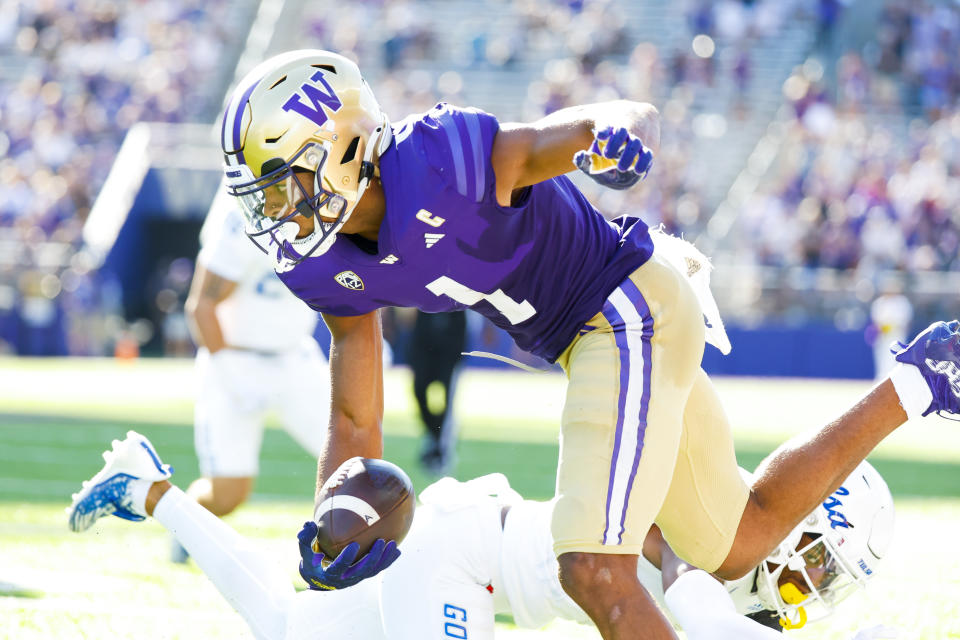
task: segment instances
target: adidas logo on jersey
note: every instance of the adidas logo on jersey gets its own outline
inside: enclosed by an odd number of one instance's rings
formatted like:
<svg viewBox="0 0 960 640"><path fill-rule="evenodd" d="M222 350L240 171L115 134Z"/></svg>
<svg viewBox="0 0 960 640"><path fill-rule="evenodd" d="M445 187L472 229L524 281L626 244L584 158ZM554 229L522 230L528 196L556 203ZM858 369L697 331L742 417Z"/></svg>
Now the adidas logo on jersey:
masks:
<svg viewBox="0 0 960 640"><path fill-rule="evenodd" d="M426 248L430 248L433 246L441 239L445 236L445 234L437 233L425 233L424 237Z"/></svg>
<svg viewBox="0 0 960 640"><path fill-rule="evenodd" d="M380 261L381 264L394 264L398 262L398 257L392 254L390 254Z"/></svg>

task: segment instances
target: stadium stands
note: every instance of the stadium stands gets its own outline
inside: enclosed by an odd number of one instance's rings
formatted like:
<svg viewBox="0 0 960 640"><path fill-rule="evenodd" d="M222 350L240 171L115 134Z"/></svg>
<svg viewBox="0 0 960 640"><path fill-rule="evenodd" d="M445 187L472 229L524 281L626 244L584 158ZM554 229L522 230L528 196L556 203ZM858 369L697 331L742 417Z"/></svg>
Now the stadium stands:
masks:
<svg viewBox="0 0 960 640"><path fill-rule="evenodd" d="M351 3L290 1L281 3L296 31L262 44L257 57L285 47L331 47L358 58L388 113L394 117L429 107L438 98L489 109L503 119L531 118L569 104L620 97L654 101L664 116L664 146L650 180L628 193L601 191L583 183L606 213L632 213L699 242L723 268L715 276L721 305L734 323L821 321L840 328L863 328L870 299L885 280L903 273L919 298L917 324L943 308L943 292L958 291L958 148L960 69L954 52L960 44L960 8L949 2L798 0L687 0L683 2L584 0L365 0ZM215 0L197 8L169 0L135 3L50 0L40 3L17 2L0 20L0 150L0 266L0 344L22 353L103 353L112 350L111 335L127 327L122 293L81 247L79 230L127 132L138 121L213 123L226 86L251 62L241 59L255 3L250 0Z"/></svg>
<svg viewBox="0 0 960 640"><path fill-rule="evenodd" d="M90 257L81 252L80 230L128 129L140 121L178 122L213 121L225 88L238 51L231 34L242 33L250 2L215 0L197 5L167 0L146 2L49 0L44 2L5 2L0 29L0 246L0 350L42 355L103 353L112 350L113 337L126 325L115 285L100 278Z"/></svg>
<svg viewBox="0 0 960 640"><path fill-rule="evenodd" d="M776 140L766 162L741 193L733 193L716 217L729 216L737 221L724 223L729 279L728 314L743 311L741 318L791 319L794 323L823 317L849 329L865 325L868 303L891 281L901 281L917 309L915 324L924 324L933 316L955 314L956 295L960 288L960 216L960 157L959 68L955 60L946 84L938 70L942 51L956 50L960 33L960 11L954 3L916 3L888 2L876 18L875 37L860 51L846 51L836 59L835 86L830 86L822 65L810 64L798 67L782 87L786 104L770 138Z"/></svg>

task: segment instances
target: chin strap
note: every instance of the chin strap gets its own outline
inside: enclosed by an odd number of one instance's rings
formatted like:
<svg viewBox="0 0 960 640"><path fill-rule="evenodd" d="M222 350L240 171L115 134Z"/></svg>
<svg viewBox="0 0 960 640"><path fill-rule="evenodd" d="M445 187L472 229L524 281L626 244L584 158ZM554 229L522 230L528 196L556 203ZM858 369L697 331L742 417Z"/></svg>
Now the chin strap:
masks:
<svg viewBox="0 0 960 640"><path fill-rule="evenodd" d="M799 605L807 599L807 596L800 592L796 585L789 583L779 586L779 591L781 596L786 603L791 605ZM804 607L798 606L796 610L797 611L798 621L794 622L785 616L780 618L780 625L787 630L799 629L805 626L807 619L807 614Z"/></svg>
<svg viewBox="0 0 960 640"><path fill-rule="evenodd" d="M362 161L359 177L359 181L366 183L376 175L376 166L373 162Z"/></svg>
<svg viewBox="0 0 960 640"><path fill-rule="evenodd" d="M381 114L381 123L374 133L376 137L376 141L372 135L367 141L360 167L357 185L357 199L341 213L341 220L345 223L362 197L371 179L379 176L379 163L374 161L379 159L382 154L386 151L393 139L392 129L386 114Z"/></svg>

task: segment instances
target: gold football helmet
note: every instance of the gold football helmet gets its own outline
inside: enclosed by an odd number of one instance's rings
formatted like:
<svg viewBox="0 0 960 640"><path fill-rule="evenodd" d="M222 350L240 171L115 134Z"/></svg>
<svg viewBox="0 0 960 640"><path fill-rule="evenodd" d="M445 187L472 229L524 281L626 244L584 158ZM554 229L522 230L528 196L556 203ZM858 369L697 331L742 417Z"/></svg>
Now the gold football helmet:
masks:
<svg viewBox="0 0 960 640"><path fill-rule="evenodd" d="M245 217L247 234L264 251L295 265L309 256L327 252L359 201L370 179L378 172L374 161L388 148L392 138L389 122L355 63L337 54L321 50L296 50L270 58L247 74L230 96L222 120L221 143L226 162L225 171L227 191L238 199ZM297 224L297 215L312 220L313 224Z"/></svg>

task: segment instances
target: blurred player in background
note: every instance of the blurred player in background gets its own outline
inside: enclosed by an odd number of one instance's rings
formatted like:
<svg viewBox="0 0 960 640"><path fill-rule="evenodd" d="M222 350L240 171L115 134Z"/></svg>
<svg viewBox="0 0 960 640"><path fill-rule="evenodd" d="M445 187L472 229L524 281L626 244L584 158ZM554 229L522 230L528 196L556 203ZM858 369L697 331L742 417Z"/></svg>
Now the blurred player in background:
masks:
<svg viewBox="0 0 960 640"><path fill-rule="evenodd" d="M189 486L188 494L217 516L227 515L248 498L259 470L259 456L267 410L277 411L287 432L312 456L320 455L326 435L324 426L329 416L329 376L327 362L312 334L320 317L288 292L269 264L243 233L243 220L231 198L217 194L201 231L201 249L185 309L193 337L197 345L196 370L198 381L194 417L195 445L202 476ZM175 544L172 555L175 561L185 560L182 550ZM283 331L273 330L276 318L283 318Z"/></svg>
<svg viewBox="0 0 960 640"><path fill-rule="evenodd" d="M563 366L569 379L563 415L552 532L563 589L588 613L606 640L677 637L637 578L637 559L653 522L681 558L726 578L742 577L761 562L815 506L829 496L879 442L909 418L937 411L960 414L960 324L936 323L897 353L901 365L854 408L826 427L785 444L765 460L749 486L738 474L730 426L711 382L700 367L706 338L726 338L703 276L710 262L683 241L657 244L643 221L627 216L608 223L564 174L576 167L601 184L618 190L632 186L647 174L659 145L659 116L652 104L614 101L563 109L532 123L500 123L489 113L442 104L391 126L354 62L329 52L305 50L273 57L246 75L229 99L221 129L228 189L247 216L247 231L275 261L275 270L295 294L323 314L333 336L331 371L334 391L329 436L318 465L318 488L338 464L351 456L382 457L383 389L378 309L389 304L442 312L470 307L507 331L521 348Z"/></svg>
<svg viewBox="0 0 960 640"><path fill-rule="evenodd" d="M327 567L311 547L317 531L316 523L307 522L299 535L302 576L312 585L315 574L324 574L324 582L336 581L339 588L296 593L286 572L254 550L247 541L169 482L171 472L144 437L133 432L104 455L107 465L79 491L68 511L71 530L84 531L101 517L111 514L137 521L151 515L179 539L228 602L242 615L257 638L296 640L446 640L450 638L493 640L495 613L510 613L519 627L537 628L557 618L589 623L589 618L560 587L549 522L556 502L524 501L499 473L463 483L447 477L425 489L400 560L374 580L349 579L351 569L365 574L365 565L389 564L382 546L348 569L341 557ZM806 607L814 608L811 618L828 616L838 602L868 583L891 538L893 520L893 503L882 477L865 461L824 504L817 507L763 564L739 581L723 584L706 573L681 564L654 528L648 536L638 575L692 640L760 640L780 637L777 632L744 616L784 621L774 627L799 628L807 621ZM665 566L662 574L653 564Z"/></svg>
<svg viewBox="0 0 960 640"><path fill-rule="evenodd" d="M408 359L413 373L413 389L420 416L426 430L424 445L420 455L420 460L425 469L436 475L447 474L454 464L454 449L456 442L456 419L454 413L454 400L457 368L466 345L466 316L464 310L445 313L427 313L417 310L410 342Z"/></svg>
<svg viewBox="0 0 960 640"><path fill-rule="evenodd" d="M870 309L870 318L874 336L873 348L875 368L875 378L879 380L884 378L896 364L890 348L891 343L906 342L913 317L913 306L903 291L902 279L890 277L882 283L881 293L872 303Z"/></svg>

